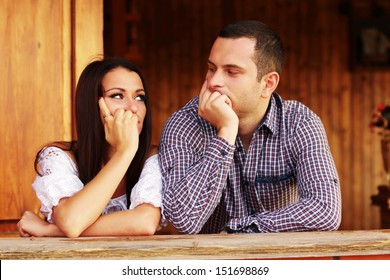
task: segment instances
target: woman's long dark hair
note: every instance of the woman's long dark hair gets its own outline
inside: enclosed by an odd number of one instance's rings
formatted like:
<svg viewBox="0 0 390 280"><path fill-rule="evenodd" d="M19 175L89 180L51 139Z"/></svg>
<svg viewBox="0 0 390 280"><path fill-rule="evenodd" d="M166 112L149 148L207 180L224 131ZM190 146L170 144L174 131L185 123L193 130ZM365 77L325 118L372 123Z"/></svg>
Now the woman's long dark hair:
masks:
<svg viewBox="0 0 390 280"><path fill-rule="evenodd" d="M46 146L56 146L65 150L70 150L74 152L77 161L80 180L85 184L91 181L97 174L106 160L106 153L104 152L107 145L105 138L104 128L101 120L98 102L99 98L103 96L103 92L102 81L105 74L119 67L127 69L138 74L141 79L145 92L145 99L146 113L143 124L143 127L139 137L139 147L126 173L126 193L128 207L130 203L130 194L133 187L137 182L139 178L151 144L151 136L152 130L150 106L145 80L137 67L127 60L120 58L107 58L90 63L82 72L77 85L76 92L75 108L76 118L77 142L55 142ZM35 162L35 168L37 171L37 165L41 151L38 152Z"/></svg>

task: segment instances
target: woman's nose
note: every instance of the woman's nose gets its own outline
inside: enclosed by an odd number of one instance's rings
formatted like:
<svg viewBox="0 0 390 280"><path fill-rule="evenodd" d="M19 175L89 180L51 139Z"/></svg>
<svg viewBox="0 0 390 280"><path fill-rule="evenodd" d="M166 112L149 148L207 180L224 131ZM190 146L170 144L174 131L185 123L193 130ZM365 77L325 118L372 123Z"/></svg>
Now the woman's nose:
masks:
<svg viewBox="0 0 390 280"><path fill-rule="evenodd" d="M131 112L135 114L138 110L138 108L135 101L131 99L126 99L126 105L125 109L126 111L130 110Z"/></svg>

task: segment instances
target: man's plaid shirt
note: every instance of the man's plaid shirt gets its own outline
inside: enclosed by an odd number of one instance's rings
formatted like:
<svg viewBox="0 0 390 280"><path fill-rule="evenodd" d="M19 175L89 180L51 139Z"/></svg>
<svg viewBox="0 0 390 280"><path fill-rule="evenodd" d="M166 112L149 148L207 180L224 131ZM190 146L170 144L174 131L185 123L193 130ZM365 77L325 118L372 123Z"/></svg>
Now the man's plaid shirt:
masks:
<svg viewBox="0 0 390 280"><path fill-rule="evenodd" d="M271 232L296 231L337 230L341 220L341 196L338 176L328 143L325 131L320 119L307 107L296 101L282 100L278 94L274 93L265 117L254 133L249 147L246 152L238 136L234 146L230 145L224 139L217 137L215 128L198 115L198 96L193 99L181 109L172 115L164 127L161 140L159 157L163 178L163 201L164 215L179 230L185 233L218 233L224 230L231 232Z"/></svg>

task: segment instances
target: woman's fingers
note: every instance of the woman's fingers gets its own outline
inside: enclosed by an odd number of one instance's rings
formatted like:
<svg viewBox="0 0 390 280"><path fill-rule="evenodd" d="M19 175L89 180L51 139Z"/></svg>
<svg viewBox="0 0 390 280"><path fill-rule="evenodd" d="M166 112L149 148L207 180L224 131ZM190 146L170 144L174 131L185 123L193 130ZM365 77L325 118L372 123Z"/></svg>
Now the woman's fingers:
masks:
<svg viewBox="0 0 390 280"><path fill-rule="evenodd" d="M107 117L111 116L111 114L106 104L105 103L104 99L105 98L101 97L98 102L100 110L102 117L106 118Z"/></svg>
<svg viewBox="0 0 390 280"><path fill-rule="evenodd" d="M31 235L31 234L25 231L23 227L24 221L29 214L29 211L25 211L21 218L21 219L17 224L18 231L21 237L30 237Z"/></svg>

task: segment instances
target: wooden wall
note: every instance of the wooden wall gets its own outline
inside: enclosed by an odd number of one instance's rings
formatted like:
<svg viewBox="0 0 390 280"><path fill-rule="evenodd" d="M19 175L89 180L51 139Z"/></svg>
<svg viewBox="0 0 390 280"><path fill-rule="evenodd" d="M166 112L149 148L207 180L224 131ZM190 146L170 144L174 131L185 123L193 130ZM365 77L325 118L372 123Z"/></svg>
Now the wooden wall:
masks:
<svg viewBox="0 0 390 280"><path fill-rule="evenodd" d="M198 94L206 72L208 53L217 33L224 24L242 19L258 19L270 25L279 32L286 48L286 65L277 91L286 99L297 99L313 109L323 120L340 177L343 201L343 212L342 229L374 229L379 227L379 208L371 205L370 196L377 193L377 186L386 182L380 154L378 137L370 132L368 125L373 111L378 103L390 101L390 69L350 68L350 24L351 14L345 13L351 10L365 16L370 14L370 1L360 0L349 1L341 0L277 0L271 1L249 0L197 0L133 0L126 8L132 16L116 17L110 13L111 7L106 5L106 17L105 34L112 39L118 36L128 38L126 47L113 49L111 42L105 42L106 54L127 55L138 63L145 74L151 94L154 128L153 142L157 143L163 126L168 117L190 99ZM390 0L377 0L390 15ZM128 28L121 31L114 28L115 24L120 25L127 24ZM112 4L111 0L106 0L106 4ZM346 2L349 6L343 6Z"/></svg>
<svg viewBox="0 0 390 280"><path fill-rule="evenodd" d="M36 175L33 166L36 153L43 144L56 140L70 140L72 136L72 91L81 69L94 55L103 53L103 0L93 0L26 0L22 1L0 0L0 34L1 38L0 53L2 64L0 68L0 172L0 232L15 230L15 224L26 209L38 212L39 204L31 185Z"/></svg>
<svg viewBox="0 0 390 280"><path fill-rule="evenodd" d="M340 11L340 4L350 3L362 17L370 14L370 0L276 0L272 1L250 0L147 0L115 0L116 6L126 4L114 13L111 6L114 0L105 0L105 52L129 57L139 65L145 74L151 94L154 126L153 142L157 144L164 124L168 117L198 93L206 72L206 63L209 51L217 33L224 24L241 19L258 19L272 26L280 33L286 48L286 65L278 91L285 99L297 99L313 109L323 120L341 180L343 200L343 214L342 229L374 229L379 227L379 208L371 205L370 196L377 193L377 186L386 182L379 147L379 138L370 132L368 125L373 111L378 103L390 101L390 69L356 67L352 69L349 62L351 54L349 40L351 15ZM72 89L82 68L94 57L103 53L103 13L102 0L28 0L22 1L0 0L0 54L2 61L0 72L0 189L0 232L3 225L17 221L24 210L37 210L39 206L31 187L34 177L33 162L35 154L40 145L48 141L61 139L68 140L72 137L71 119L72 99ZM388 15L390 8L390 0L377 0ZM115 41L119 36L126 38L125 42Z"/></svg>

